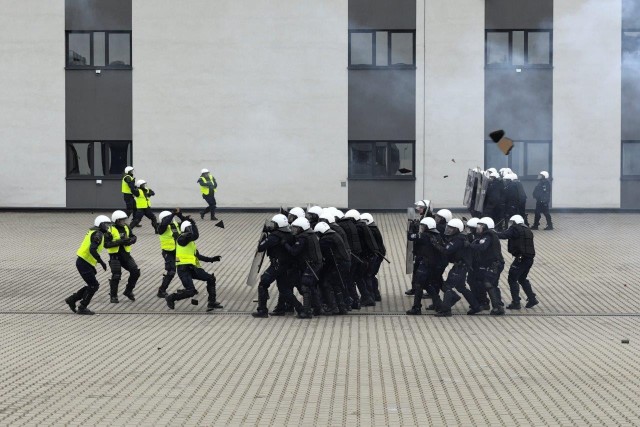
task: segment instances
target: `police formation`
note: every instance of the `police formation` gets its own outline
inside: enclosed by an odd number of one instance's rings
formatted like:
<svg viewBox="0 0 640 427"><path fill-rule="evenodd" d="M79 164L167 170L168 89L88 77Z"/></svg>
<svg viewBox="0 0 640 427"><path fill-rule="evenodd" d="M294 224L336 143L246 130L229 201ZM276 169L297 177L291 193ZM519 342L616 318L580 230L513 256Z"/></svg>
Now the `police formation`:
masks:
<svg viewBox="0 0 640 427"><path fill-rule="evenodd" d="M127 211L116 210L110 218L104 215L98 216L94 222L94 226L88 230L77 252L76 267L85 283L83 287L64 300L73 312L86 315L95 314L88 307L99 286L96 268L98 264L106 271L107 265L100 256L103 249L107 249L112 276L109 282L111 303L119 303L118 292L123 269L129 273L127 284L122 295L135 302L134 290L141 273L131 253L137 239L133 231L140 223L144 216L150 219L154 232L159 235L159 242L164 264L165 272L157 294L158 298L164 298L169 309L174 309L177 301L190 298L193 305L199 301L192 298L198 293L192 281L196 280L205 281L208 295L207 311L223 308L216 298L216 277L201 267L201 262L217 262L221 260L220 256L206 257L197 250L196 242L200 235L195 220L178 209L160 212L159 223L151 209L151 198L155 193L144 180L134 178L134 169L128 165L122 180L122 192ZM214 193L217 189L217 182L207 169L203 169L197 181L203 198L209 206L199 213L202 219L210 211L212 220L216 220L215 214L216 204ZM168 286L177 273L184 289L171 294L167 293ZM126 219L132 217L131 223L127 226Z"/></svg>
<svg viewBox="0 0 640 427"><path fill-rule="evenodd" d="M377 275L386 254L383 237L371 214L350 210L345 213L335 208L323 208L313 205L306 212L298 206L275 216L265 224L257 250L256 259L265 253L271 263L258 280L258 307L252 315L257 318L266 318L270 316L282 316L295 311L300 319L309 319L319 315L343 315L352 310L358 310L362 307L375 306L381 299ZM273 310L268 312L269 287L275 282L279 293L278 300ZM295 296L293 289L297 289L302 298L302 303Z"/></svg>

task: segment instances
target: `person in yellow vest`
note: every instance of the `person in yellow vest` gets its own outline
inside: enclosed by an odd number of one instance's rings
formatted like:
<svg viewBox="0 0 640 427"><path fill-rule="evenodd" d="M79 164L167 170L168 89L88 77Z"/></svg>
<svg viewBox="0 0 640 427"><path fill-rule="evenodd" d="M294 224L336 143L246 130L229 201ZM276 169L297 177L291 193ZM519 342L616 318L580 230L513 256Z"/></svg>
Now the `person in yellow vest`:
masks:
<svg viewBox="0 0 640 427"><path fill-rule="evenodd" d="M135 301L133 290L140 276L140 270L131 254L131 245L136 244L137 238L129 227L125 222L127 214L119 209L112 213L112 225L105 237L105 247L108 251L110 259L109 264L112 274L110 281L110 303L118 303L118 288L122 273L123 268L129 272L129 279L123 295L132 301Z"/></svg>
<svg viewBox="0 0 640 427"><path fill-rule="evenodd" d="M214 194L217 190L217 183L215 179L211 174L208 169L201 169L201 175L197 181L200 187L201 192L203 199L207 202L208 206L204 210L200 212L201 219L204 219L204 217L209 211L211 214L211 220L217 220L217 217L215 216L216 204L215 194Z"/></svg>
<svg viewBox="0 0 640 427"><path fill-rule="evenodd" d="M135 199L133 195L135 188L134 168L131 166L127 166L124 171L125 172L121 182L121 192L122 192L126 208L125 211L127 215L133 217L135 215L136 211Z"/></svg>
<svg viewBox="0 0 640 427"><path fill-rule="evenodd" d="M145 180L140 179L136 181L136 189L134 189L133 194L135 198L136 208L137 210L129 226L132 230L141 222L143 215L150 219L156 234L158 234L157 228L158 224L155 215L151 210L151 205L150 198L156 194L152 189L148 188L147 184Z"/></svg>
<svg viewBox="0 0 640 427"><path fill-rule="evenodd" d="M89 310L88 306L93 296L99 287L99 283L96 278L96 264L100 264L105 272L107 268L105 262L101 259L100 254L104 247L104 234L109 231L111 221L106 215L101 215L95 218L94 225L86 234L77 253L76 268L86 285L64 300L75 314L90 315L96 314L93 311ZM78 307L75 305L80 302Z"/></svg>
<svg viewBox="0 0 640 427"><path fill-rule="evenodd" d="M185 289L169 295L166 298L167 306L171 309L175 309L175 302L181 300L193 297L197 294L193 280L207 281L208 300L207 312L212 311L217 308L220 309L224 307L216 300L216 279L214 275L207 272L200 267L200 261L209 262L217 262L221 260L221 256L207 257L202 255L198 252L195 241L199 236L198 228L193 220L186 220L181 223L181 232L176 241L176 258L177 272L184 288Z"/></svg>
<svg viewBox="0 0 640 427"><path fill-rule="evenodd" d="M160 222L158 228L159 237L162 254L165 264L165 273L161 284L157 294L158 298L164 298L168 297L167 290L171 280L175 277L176 269L175 261L176 255L176 240L180 234L180 224L184 219L190 217L184 217L179 209L172 211L164 211L160 213L159 218Z"/></svg>

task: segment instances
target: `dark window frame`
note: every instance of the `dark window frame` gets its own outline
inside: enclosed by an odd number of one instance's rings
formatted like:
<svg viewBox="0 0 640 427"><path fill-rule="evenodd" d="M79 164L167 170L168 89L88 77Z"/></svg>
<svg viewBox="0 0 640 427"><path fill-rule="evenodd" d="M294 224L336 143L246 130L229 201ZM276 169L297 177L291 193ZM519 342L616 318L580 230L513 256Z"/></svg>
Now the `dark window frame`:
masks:
<svg viewBox="0 0 640 427"><path fill-rule="evenodd" d="M547 29L485 29L485 68L492 69L514 69L518 68L529 69L546 69L553 68L553 30ZM528 64L529 56L528 47L529 33L539 33L544 32L549 33L549 64ZM509 59L508 64L488 64L488 37L489 33L509 33L509 40L508 47L509 53L508 55ZM512 64L513 58L513 32L524 32L524 58L525 64L515 65Z"/></svg>
<svg viewBox="0 0 640 427"><path fill-rule="evenodd" d="M634 174L636 175L631 174L627 175L624 174L624 144L640 144L640 140L621 140L620 167L620 177L623 182L628 180L633 181L640 180L640 174Z"/></svg>
<svg viewBox="0 0 640 427"><path fill-rule="evenodd" d="M348 30L348 69L353 70L374 70L413 70L417 69L416 64L416 30L398 29L357 29L357 30ZM372 65L362 64L351 65L351 35L354 33L368 33L372 35ZM413 42L412 50L413 56L413 63L410 65L401 64L391 65L392 49L392 33L411 33ZM376 56L377 32L387 32L387 65L376 65Z"/></svg>
<svg viewBox="0 0 640 427"><path fill-rule="evenodd" d="M132 140L65 140L65 176L67 180L93 180L97 179L110 180L117 180L121 179L121 174L111 174L105 173L102 175L95 175L95 150L89 162L91 173L90 175L69 175L68 173L69 169L67 153L71 144L81 143L84 144L93 144L93 150L97 149L95 144L99 144L100 156L101 163L104 171L108 171L110 166L109 159L105 159L105 149L107 145L114 144L129 143L129 155L131 159L130 166L133 166L133 144Z"/></svg>
<svg viewBox="0 0 640 427"><path fill-rule="evenodd" d="M534 144L545 143L549 144L549 166L548 171L551 177L553 176L552 172L553 160L553 140L514 140L514 144L524 144L523 151L523 162L525 171L522 175L518 174L518 178L521 180L536 180L540 171L536 171L532 174L528 169L528 153L527 146L530 144ZM487 154L487 147L489 144L496 145L492 140L485 140L484 155L484 160L485 170L491 167L495 167L495 165L488 165L487 162L488 159ZM512 168L513 164L513 157L511 153L508 156L507 167Z"/></svg>
<svg viewBox="0 0 640 427"><path fill-rule="evenodd" d="M624 61L625 48L625 33L630 32L640 33L640 29L636 29L635 28L631 29L623 29L621 32L621 57L622 61L621 66L623 69L626 68L636 69L637 68L636 64L629 65L629 63ZM640 49L639 52L640 54Z"/></svg>
<svg viewBox="0 0 640 427"><path fill-rule="evenodd" d="M104 69L111 70L132 70L133 66L132 56L132 31L124 30L73 30L69 31L65 31L65 69L74 70L100 70ZM69 34L90 34L90 65L75 65L69 63ZM109 34L129 34L129 59L130 65L119 65L117 66L109 65ZM94 33L105 33L105 66L98 66L94 65Z"/></svg>
<svg viewBox="0 0 640 427"><path fill-rule="evenodd" d="M348 143L347 153L348 165L348 180L355 181L373 180L400 181L415 181L416 179L415 171L416 161L416 140L391 140L385 139L383 140L349 140ZM407 143L412 145L412 170L411 174L399 175L375 176L374 173L375 162L372 162L370 174L368 175L354 175L352 171L351 157L350 153L352 144L367 144L367 143L371 145L371 152L374 153L373 149L377 143L396 144Z"/></svg>

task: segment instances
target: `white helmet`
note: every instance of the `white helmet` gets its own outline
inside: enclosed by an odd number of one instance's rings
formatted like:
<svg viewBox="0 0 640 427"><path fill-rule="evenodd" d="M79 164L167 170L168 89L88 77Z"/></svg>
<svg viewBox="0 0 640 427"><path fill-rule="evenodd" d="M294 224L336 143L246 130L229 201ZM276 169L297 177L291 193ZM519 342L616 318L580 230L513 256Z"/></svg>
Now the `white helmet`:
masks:
<svg viewBox="0 0 640 427"><path fill-rule="evenodd" d="M436 229L436 224L435 220L431 217L424 217L420 222L420 224L426 226L428 230L431 230Z"/></svg>
<svg viewBox="0 0 640 427"><path fill-rule="evenodd" d="M159 220L161 223L163 219L168 216L172 214L171 213L170 211L162 211L159 215Z"/></svg>
<svg viewBox="0 0 640 427"><path fill-rule="evenodd" d="M351 209L346 212L344 216L347 218L352 218L357 221L360 220L360 214L357 210L353 209Z"/></svg>
<svg viewBox="0 0 640 427"><path fill-rule="evenodd" d="M209 173L209 170L205 168L204 167L201 171L201 174L205 173Z"/></svg>
<svg viewBox="0 0 640 427"><path fill-rule="evenodd" d="M305 213L303 209L299 207L294 207L289 211L289 215L292 215L296 217L297 218L303 218L305 217Z"/></svg>
<svg viewBox="0 0 640 427"><path fill-rule="evenodd" d="M370 225L375 221L370 213L363 213L360 217L361 220L365 221L367 225Z"/></svg>
<svg viewBox="0 0 640 427"><path fill-rule="evenodd" d="M504 176L503 177L508 174L512 173L512 170L510 168L506 167L500 169L500 176Z"/></svg>
<svg viewBox="0 0 640 427"><path fill-rule="evenodd" d="M335 208L334 214L336 218L341 219L345 216L345 215L342 210L336 209Z"/></svg>
<svg viewBox="0 0 640 427"><path fill-rule="evenodd" d="M518 215L514 215L508 220L516 224L524 224L524 220L522 216Z"/></svg>
<svg viewBox="0 0 640 427"><path fill-rule="evenodd" d="M485 171L488 172L498 173L499 172L495 169L497 168L490 167L492 168L489 168ZM501 170L502 172L502 169Z"/></svg>
<svg viewBox="0 0 640 427"><path fill-rule="evenodd" d="M192 223L189 221L185 221L181 223L181 227L180 228L181 232L185 232L185 231L187 228L192 226Z"/></svg>
<svg viewBox="0 0 640 427"><path fill-rule="evenodd" d="M509 181L513 181L515 175L511 173L506 173L503 177L503 179Z"/></svg>
<svg viewBox="0 0 640 427"><path fill-rule="evenodd" d="M540 175L546 179L550 178L549 177L549 173L546 171L542 171L538 174Z"/></svg>
<svg viewBox="0 0 640 427"><path fill-rule="evenodd" d="M437 215L443 218L444 218L447 223L452 220L452 214L450 210L446 209L441 209L436 212L436 216Z"/></svg>
<svg viewBox="0 0 640 427"><path fill-rule="evenodd" d="M111 220L114 224L117 220L123 219L126 219L128 216L125 212L120 210L117 210L113 212L111 219Z"/></svg>
<svg viewBox="0 0 640 427"><path fill-rule="evenodd" d="M277 215L273 216L272 220L277 226L279 228L287 227L289 225L287 217L282 214L275 214Z"/></svg>
<svg viewBox="0 0 640 427"><path fill-rule="evenodd" d="M323 234L329 230L330 230L330 226L326 223L322 222L320 222L315 226L314 230L316 233L320 233Z"/></svg>
<svg viewBox="0 0 640 427"><path fill-rule="evenodd" d="M485 225L487 229L494 229L494 222L492 218L488 217L483 217L478 221L478 225Z"/></svg>
<svg viewBox="0 0 640 427"><path fill-rule="evenodd" d="M307 213L315 214L319 216L322 213L323 209L319 206L313 206L307 209Z"/></svg>
<svg viewBox="0 0 640 427"><path fill-rule="evenodd" d="M423 200L415 201L414 206L418 207L422 207L429 208L431 203L430 200L427 199Z"/></svg>
<svg viewBox="0 0 640 427"><path fill-rule="evenodd" d="M127 166L126 168L125 166L124 172L128 174L130 172L134 171L134 168L131 166Z"/></svg>
<svg viewBox="0 0 640 427"><path fill-rule="evenodd" d="M310 224L308 220L306 218L302 217L298 217L291 225L293 227L298 227L302 229L304 231L308 230L310 228Z"/></svg>
<svg viewBox="0 0 640 427"><path fill-rule="evenodd" d="M146 181L142 179L140 179L136 181L135 184L137 187L141 187L142 185L146 184Z"/></svg>
<svg viewBox="0 0 640 427"><path fill-rule="evenodd" d="M478 223L479 219L475 217L472 218L468 220L466 225L471 229L472 229L476 228Z"/></svg>
<svg viewBox="0 0 640 427"><path fill-rule="evenodd" d="M448 221L447 226L448 227L459 230L458 231L458 232L462 232L464 230L464 226L461 220L457 218L455 218Z"/></svg>
<svg viewBox="0 0 640 427"><path fill-rule="evenodd" d="M518 180L518 175L512 172L510 175L512 180Z"/></svg>
<svg viewBox="0 0 640 427"><path fill-rule="evenodd" d="M319 216L319 220L325 220L330 224L335 223L335 217L333 213L331 212L324 212Z"/></svg>
<svg viewBox="0 0 640 427"><path fill-rule="evenodd" d="M96 227L100 228L101 224L105 223L110 224L111 222L111 220L105 215L100 215L95 218L94 223L95 227Z"/></svg>

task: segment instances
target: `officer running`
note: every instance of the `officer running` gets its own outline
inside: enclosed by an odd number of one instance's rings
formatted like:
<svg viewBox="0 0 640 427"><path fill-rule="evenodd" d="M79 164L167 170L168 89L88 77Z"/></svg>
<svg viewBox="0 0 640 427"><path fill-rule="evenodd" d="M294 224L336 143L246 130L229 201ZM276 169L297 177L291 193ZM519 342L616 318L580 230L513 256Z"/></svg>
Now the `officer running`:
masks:
<svg viewBox="0 0 640 427"><path fill-rule="evenodd" d="M128 166L124 169L124 173L121 184L121 192L122 192L126 208L125 211L127 215L133 217L136 211L135 199L133 195L135 188L134 168L132 166Z"/></svg>
<svg viewBox="0 0 640 427"><path fill-rule="evenodd" d="M109 264L112 274L110 281L110 303L119 303L118 296L118 288L121 278L123 269L129 272L129 278L125 289L123 293L129 300L135 301L135 297L133 291L140 276L140 270L131 254L131 245L136 244L137 238L129 227L125 222L127 214L119 209L112 213L112 224L108 232L105 236L105 247L108 251L110 259Z"/></svg>
<svg viewBox="0 0 640 427"><path fill-rule="evenodd" d="M131 229L135 228L140 222L143 216L145 216L151 220L155 234L158 234L158 223L155 215L151 210L151 205L150 198L156 194L152 189L148 188L147 184L145 180L140 179L136 181L136 189L132 190L135 197L136 207L137 210L130 225Z"/></svg>
<svg viewBox="0 0 640 427"><path fill-rule="evenodd" d="M158 231L161 250L165 266L165 273L157 294L157 298L166 298L168 295L167 290L170 283L175 276L176 272L175 257L176 259L176 240L180 234L180 224L184 218L179 209L172 211L164 211L160 213L159 218L160 222L158 227Z"/></svg>
<svg viewBox="0 0 640 427"><path fill-rule="evenodd" d="M202 220L206 214L210 212L211 214L211 220L217 220L217 217L215 215L216 206L215 192L217 192L217 182L207 168L201 170L201 174L197 182L199 184L201 192L203 199L207 202L208 206L204 210L199 213Z"/></svg>

